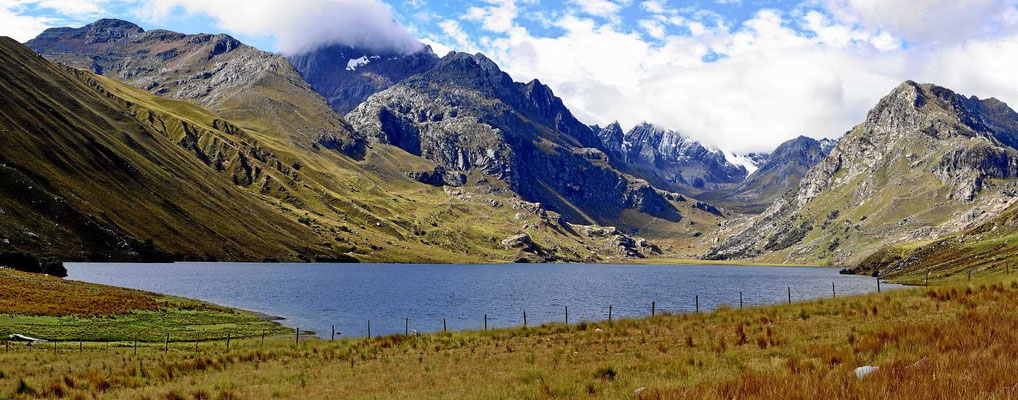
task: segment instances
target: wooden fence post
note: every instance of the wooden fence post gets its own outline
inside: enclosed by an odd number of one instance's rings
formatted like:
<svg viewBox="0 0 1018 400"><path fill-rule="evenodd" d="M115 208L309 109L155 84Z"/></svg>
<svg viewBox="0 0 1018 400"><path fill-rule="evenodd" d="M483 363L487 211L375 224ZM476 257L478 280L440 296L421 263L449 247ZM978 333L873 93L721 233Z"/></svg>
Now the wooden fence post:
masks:
<svg viewBox="0 0 1018 400"><path fill-rule="evenodd" d="M371 327L370 320L368 320L367 323L367 336L370 340L371 336Z"/></svg>
<svg viewBox="0 0 1018 400"><path fill-rule="evenodd" d="M331 328L332 331L331 336L331 340L335 341L335 327L334 324Z"/></svg>
<svg viewBox="0 0 1018 400"><path fill-rule="evenodd" d="M836 282L832 281L832 298L836 298L836 294L835 283Z"/></svg>
<svg viewBox="0 0 1018 400"><path fill-rule="evenodd" d="M266 331L267 330L263 329L261 337L261 344L260 344L263 348L265 341Z"/></svg>
<svg viewBox="0 0 1018 400"><path fill-rule="evenodd" d="M699 313L699 304L698 295L695 295L695 312L698 313Z"/></svg>
<svg viewBox="0 0 1018 400"><path fill-rule="evenodd" d="M655 316L656 302L653 302L652 300L651 315L654 316Z"/></svg>
<svg viewBox="0 0 1018 400"><path fill-rule="evenodd" d="M226 348L227 352L228 352L230 348L231 336L231 332L228 331L227 336Z"/></svg>
<svg viewBox="0 0 1018 400"><path fill-rule="evenodd" d="M407 335L409 334L408 323L409 319L407 316L405 319L405 335Z"/></svg>
<svg viewBox="0 0 1018 400"><path fill-rule="evenodd" d="M299 345L299 334L300 330L298 326L296 329L295 340L295 345Z"/></svg>
<svg viewBox="0 0 1018 400"><path fill-rule="evenodd" d="M791 304L791 294L790 287L787 288L788 299L788 303Z"/></svg>
<svg viewBox="0 0 1018 400"><path fill-rule="evenodd" d="M565 306L565 324L567 325L569 324L568 311L568 306Z"/></svg>
<svg viewBox="0 0 1018 400"><path fill-rule="evenodd" d="M880 281L879 277L877 277L877 285L878 293L880 293L881 292L881 288Z"/></svg>
<svg viewBox="0 0 1018 400"><path fill-rule="evenodd" d="M79 340L79 353L83 352L83 344L82 340Z"/></svg>
<svg viewBox="0 0 1018 400"><path fill-rule="evenodd" d="M968 271L968 281L971 281L972 277L972 271L971 267Z"/></svg>
<svg viewBox="0 0 1018 400"><path fill-rule="evenodd" d="M743 307L743 292L740 291L739 294L739 301L740 307L738 308L742 309Z"/></svg>
<svg viewBox="0 0 1018 400"><path fill-rule="evenodd" d="M167 332L165 337L164 348L164 354L166 354L168 353L168 349L169 333Z"/></svg>
<svg viewBox="0 0 1018 400"><path fill-rule="evenodd" d="M443 332L446 332L447 330L447 323L445 318L443 318Z"/></svg>
<svg viewBox="0 0 1018 400"><path fill-rule="evenodd" d="M134 355L137 355L137 340L134 340L133 347L134 347L133 349Z"/></svg>
<svg viewBox="0 0 1018 400"><path fill-rule="evenodd" d="M609 305L608 321L611 322L612 322L612 305Z"/></svg>
<svg viewBox="0 0 1018 400"><path fill-rule="evenodd" d="M487 331L487 314L484 314L484 331Z"/></svg>
<svg viewBox="0 0 1018 400"><path fill-rule="evenodd" d="M527 328L527 316L525 308L523 311L523 318L524 328Z"/></svg>

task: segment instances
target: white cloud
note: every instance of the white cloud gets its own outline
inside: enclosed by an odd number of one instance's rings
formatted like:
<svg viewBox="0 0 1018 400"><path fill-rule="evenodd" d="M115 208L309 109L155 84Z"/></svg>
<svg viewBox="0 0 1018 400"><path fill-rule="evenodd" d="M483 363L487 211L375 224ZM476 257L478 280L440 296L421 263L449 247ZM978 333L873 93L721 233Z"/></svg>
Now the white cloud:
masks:
<svg viewBox="0 0 1018 400"><path fill-rule="evenodd" d="M20 15L12 11L6 7L0 7L0 35L7 36L22 42L32 39L44 30L51 27L51 19Z"/></svg>
<svg viewBox="0 0 1018 400"><path fill-rule="evenodd" d="M826 0L828 9L842 21L858 23L870 28L885 30L895 35L914 41L926 43L932 42L945 43L958 42L981 35L997 33L1010 33L1015 30L1018 17L1014 0Z"/></svg>
<svg viewBox="0 0 1018 400"><path fill-rule="evenodd" d="M483 7L470 7L464 16L464 19L482 22L483 28L489 31L502 33L507 32L514 26L514 21L518 14L516 0L485 0L490 5Z"/></svg>
<svg viewBox="0 0 1018 400"><path fill-rule="evenodd" d="M236 34L269 36L275 39L277 48L284 53L294 53L313 49L319 46L336 43L380 50L394 50L402 52L411 52L420 48L420 42L394 19L391 8L380 0L290 0L286 1L270 0L142 0L146 3L138 9L148 19L156 21L173 13L182 11L193 14L203 14L215 19L221 29Z"/></svg>
<svg viewBox="0 0 1018 400"><path fill-rule="evenodd" d="M798 20L823 32L802 32L792 28L793 22L778 12L764 10L732 32L725 24L698 25L699 35L668 35L658 46L613 24L600 24L591 19L567 17L557 24L566 33L555 38L534 37L524 30L515 30L505 38L496 39L486 51L519 81L538 78L549 84L583 122L605 124L617 120L627 127L646 121L677 130L704 143L739 153L771 150L780 142L802 134L818 137L838 137L864 118L865 112L906 76L907 59L901 50L884 51L871 43L880 35L856 28L839 26L827 19ZM719 54L721 59L710 62L703 60L708 54Z"/></svg>
<svg viewBox="0 0 1018 400"><path fill-rule="evenodd" d="M665 28L659 21L649 19L639 20L640 27L644 29L650 37L657 39L663 39L665 36Z"/></svg>
<svg viewBox="0 0 1018 400"><path fill-rule="evenodd" d="M594 16L603 17L612 17L621 11L621 9L628 5L629 1L627 0L568 0L568 3L575 5L584 13Z"/></svg>
<svg viewBox="0 0 1018 400"><path fill-rule="evenodd" d="M0 0L0 35L9 36L20 41L26 41L33 38L46 29L61 24L81 22L88 18L102 14L102 7L109 0ZM43 10L47 11L47 16L30 15L26 12L29 8L37 10Z"/></svg>
<svg viewBox="0 0 1018 400"><path fill-rule="evenodd" d="M471 42L468 35L462 29L457 21L453 20L445 20L439 23L439 25L443 31L444 34L454 40L456 49L460 51L473 52L477 52L477 46Z"/></svg>

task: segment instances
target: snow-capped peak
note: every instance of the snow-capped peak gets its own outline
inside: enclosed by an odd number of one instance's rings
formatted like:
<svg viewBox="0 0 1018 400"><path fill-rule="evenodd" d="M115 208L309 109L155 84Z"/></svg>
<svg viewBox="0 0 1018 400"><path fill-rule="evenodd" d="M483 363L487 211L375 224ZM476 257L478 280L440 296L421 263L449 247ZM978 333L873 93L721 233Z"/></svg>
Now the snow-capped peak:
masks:
<svg viewBox="0 0 1018 400"><path fill-rule="evenodd" d="M346 69L349 71L353 71L360 67L369 63L373 59L377 59L381 56L373 56L369 58L368 56L362 56L362 57L349 60Z"/></svg>

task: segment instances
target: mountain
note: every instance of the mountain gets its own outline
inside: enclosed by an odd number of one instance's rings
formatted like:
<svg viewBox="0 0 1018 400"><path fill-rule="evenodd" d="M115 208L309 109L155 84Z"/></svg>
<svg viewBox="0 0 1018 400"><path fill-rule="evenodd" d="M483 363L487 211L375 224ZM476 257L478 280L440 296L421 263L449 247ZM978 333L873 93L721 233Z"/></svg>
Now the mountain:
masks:
<svg viewBox="0 0 1018 400"><path fill-rule="evenodd" d="M480 54L451 53L441 59L434 69L411 77L370 97L347 116L353 126L377 142L393 144L415 155L419 155L448 169L466 173L477 172L506 183L509 188L527 200L538 202L559 213L571 222L622 225L625 210L636 211L669 221L679 221L682 217L667 195L644 182L613 169L606 155L597 149L601 142L589 128L576 120L549 88L536 80L525 84L515 82L492 61Z"/></svg>
<svg viewBox="0 0 1018 400"><path fill-rule="evenodd" d="M11 138L43 153L38 156L12 145L0 150L0 158L36 157L18 164L8 179L13 194L0 201L0 230L13 250L56 259L170 259L189 258L243 261L280 260L359 260L385 262L458 262L555 261L594 262L660 254L662 248L613 228L571 224L540 204L526 201L497 182L474 181L457 188L440 182L420 183L424 176L439 176L440 165L381 142L352 155L327 136L306 135L286 127L309 127L308 132L330 132L331 120L341 128L335 135L353 131L317 92L302 84L282 85L274 72L237 87L230 97L252 108L224 107L230 118L212 109L223 104L198 98L171 100L172 92L152 93L144 81L115 74L109 78L47 62L17 43L11 45L13 56L0 60L14 67L35 62L16 74L26 87L50 88L30 82L51 80L35 73L55 68L76 81L59 85L71 96L103 101L111 110L82 105L27 90L2 93L5 99L32 110L54 110L51 116L30 115L3 125L19 133ZM83 28L58 28L36 41L57 50L102 44L102 51L111 58L130 53L127 48L150 42L154 31L126 30L142 36L124 41L119 31L125 24L101 20L79 35ZM272 114L259 112L258 99L310 108L319 112L295 113L274 124ZM146 58L153 80L186 87L192 78L178 79L180 71ZM189 63L194 80L217 72L222 63ZM708 227L716 217L689 206L689 220ZM103 155L124 173L105 171L104 162L80 157L77 153ZM98 125L91 120L116 122L125 126ZM52 156L44 149L64 149ZM175 41L152 46L175 47ZM50 131L79 133L55 136ZM166 32L159 36L176 37L180 34ZM52 185L63 181L73 188ZM32 202L19 201L31 193ZM300 76L290 68L287 77ZM66 45L53 37L70 39ZM694 227L682 226L691 235ZM643 222L653 228L662 225Z"/></svg>
<svg viewBox="0 0 1018 400"><path fill-rule="evenodd" d="M341 114L347 114L371 95L385 89L410 76L430 70L437 64L439 59L428 46L424 46L419 50L410 54L373 51L335 44L287 57L296 69L307 82L327 99L332 107Z"/></svg>
<svg viewBox="0 0 1018 400"><path fill-rule="evenodd" d="M317 143L341 149L352 156L364 153L364 142L304 80L286 59L281 56L258 50L224 34L200 34L190 35L163 30L146 31L131 22L113 19L103 19L80 28L50 28L25 44L50 60L113 78L163 97L191 102L216 112L229 119L244 120L247 128L267 130L281 134L296 145L307 148Z"/></svg>
<svg viewBox="0 0 1018 400"><path fill-rule="evenodd" d="M747 168L730 163L721 151L708 149L698 142L681 136L676 132L659 128L647 123L640 124L623 134L617 122L596 131L600 147L609 155L615 165L622 170L645 179L658 187L676 192L689 193L717 190L724 186L741 182L748 175Z"/></svg>
<svg viewBox="0 0 1018 400"><path fill-rule="evenodd" d="M908 81L898 86L869 112L865 121L848 132L825 158L805 175L799 185L754 219L751 227L713 247L705 256L714 259L749 258L773 261L854 265L877 251L880 246L913 243L934 240L983 222L1007 208L1014 200L1018 170L1018 151L1006 143L1012 136L1013 121L1003 117L1013 113L998 101L963 97L945 88Z"/></svg>
<svg viewBox="0 0 1018 400"><path fill-rule="evenodd" d="M831 150L828 138L824 142L804 136L800 136L783 143L767 156L765 161L761 165L733 190L720 193L716 196L728 203L739 204L734 208L744 211L755 213L763 212L776 199L792 189L797 188L801 179L810 169L821 161Z"/></svg>

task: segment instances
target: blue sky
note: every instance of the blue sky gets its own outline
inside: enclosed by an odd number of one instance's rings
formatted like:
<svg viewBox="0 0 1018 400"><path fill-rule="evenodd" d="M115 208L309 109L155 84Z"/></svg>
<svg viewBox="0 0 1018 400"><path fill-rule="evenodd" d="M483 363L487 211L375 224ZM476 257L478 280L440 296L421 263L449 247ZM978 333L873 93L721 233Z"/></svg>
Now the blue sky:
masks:
<svg viewBox="0 0 1018 400"><path fill-rule="evenodd" d="M968 95L993 96L1018 104L1018 80L1013 79L1013 66L1018 64L1018 11L1015 0L715 0L686 1L658 0L286 0L0 0L0 33L25 41L50 26L79 26L104 16L132 20L147 29L161 28L190 33L223 31L264 50L291 53L333 42L412 52L422 40L440 53L450 50L486 53L519 82L537 78L550 85L581 120L594 125L620 121L624 128L648 121L734 153L771 150L782 141L804 134L815 137L838 137L863 119L867 110L905 78L936 83Z"/></svg>

